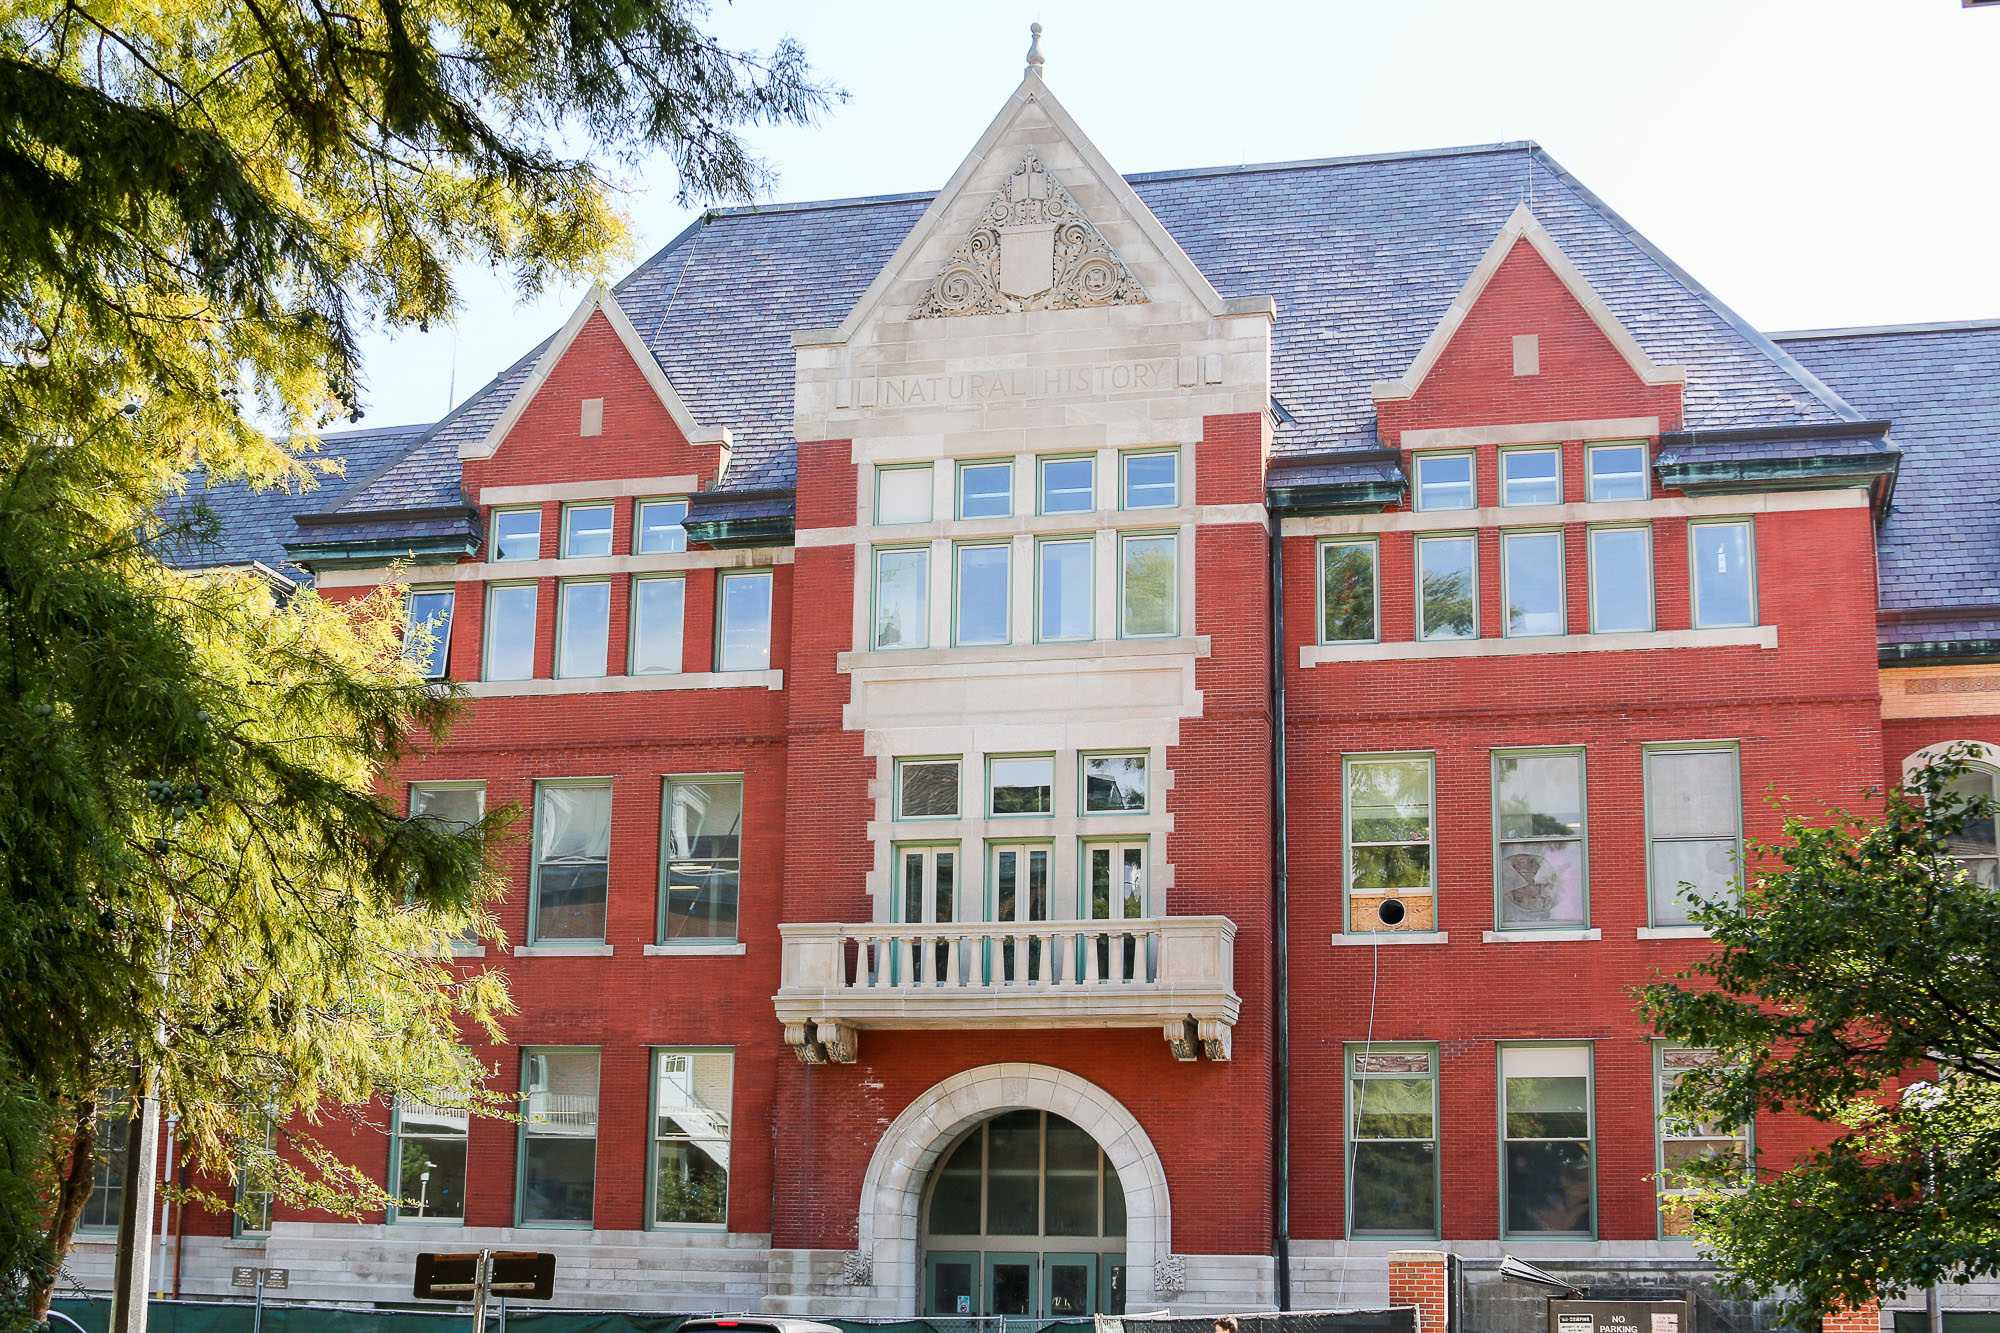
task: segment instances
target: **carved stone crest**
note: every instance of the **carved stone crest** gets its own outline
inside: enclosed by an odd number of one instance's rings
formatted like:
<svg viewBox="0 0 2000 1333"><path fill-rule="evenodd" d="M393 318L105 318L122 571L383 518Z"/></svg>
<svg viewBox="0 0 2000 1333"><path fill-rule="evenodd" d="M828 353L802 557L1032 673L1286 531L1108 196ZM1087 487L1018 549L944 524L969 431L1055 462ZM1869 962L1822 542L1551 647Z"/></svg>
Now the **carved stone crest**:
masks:
<svg viewBox="0 0 2000 1333"><path fill-rule="evenodd" d="M1158 1295L1172 1297L1181 1296L1186 1290L1186 1260L1180 1255L1170 1255L1157 1261L1154 1266L1154 1287Z"/></svg>
<svg viewBox="0 0 2000 1333"><path fill-rule="evenodd" d="M911 312L912 319L1145 303L1147 293L1060 183L1043 169L1038 157L1030 152L984 210L969 237L952 254Z"/></svg>
<svg viewBox="0 0 2000 1333"><path fill-rule="evenodd" d="M873 1285L872 1255L860 1251L848 1252L843 1258L841 1278L846 1285L853 1286Z"/></svg>

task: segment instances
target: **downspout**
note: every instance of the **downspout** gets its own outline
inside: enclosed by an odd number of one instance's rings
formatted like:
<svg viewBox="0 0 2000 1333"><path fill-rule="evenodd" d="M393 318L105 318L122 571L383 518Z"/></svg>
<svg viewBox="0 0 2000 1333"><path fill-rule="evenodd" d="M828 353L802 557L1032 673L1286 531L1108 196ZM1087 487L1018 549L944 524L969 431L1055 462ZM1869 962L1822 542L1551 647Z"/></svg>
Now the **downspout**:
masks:
<svg viewBox="0 0 2000 1333"><path fill-rule="evenodd" d="M1289 1237L1289 1124L1290 1118L1287 777L1286 726L1286 647L1281 516L1272 512L1269 522L1271 621L1271 693L1273 777L1272 882L1273 940L1273 1046L1274 1078L1273 1123L1274 1254L1277 1306L1282 1313L1292 1309Z"/></svg>

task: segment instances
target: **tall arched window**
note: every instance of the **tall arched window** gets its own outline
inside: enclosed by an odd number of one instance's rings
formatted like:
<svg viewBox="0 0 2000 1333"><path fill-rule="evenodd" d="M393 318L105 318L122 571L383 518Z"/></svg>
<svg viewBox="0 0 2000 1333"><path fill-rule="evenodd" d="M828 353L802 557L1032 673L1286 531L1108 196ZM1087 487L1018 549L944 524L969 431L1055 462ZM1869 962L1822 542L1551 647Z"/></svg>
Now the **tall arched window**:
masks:
<svg viewBox="0 0 2000 1333"><path fill-rule="evenodd" d="M2000 795L2000 771L1985 765L1972 765L1951 782L1951 789L1961 796L1983 798L1990 803L1983 812L1970 817L1949 842L1951 853L1965 866L1976 881L1987 887L2000 887L2000 841L1996 841L1996 821L1991 803Z"/></svg>

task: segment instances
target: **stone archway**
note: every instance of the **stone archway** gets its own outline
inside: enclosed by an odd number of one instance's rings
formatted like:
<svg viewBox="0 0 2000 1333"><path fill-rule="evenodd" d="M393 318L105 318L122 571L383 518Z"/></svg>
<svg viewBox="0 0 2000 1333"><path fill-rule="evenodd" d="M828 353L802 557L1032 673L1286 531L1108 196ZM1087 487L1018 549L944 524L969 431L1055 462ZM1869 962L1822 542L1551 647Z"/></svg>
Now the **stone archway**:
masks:
<svg viewBox="0 0 2000 1333"><path fill-rule="evenodd" d="M920 1212L925 1185L944 1151L971 1125L1004 1111L1042 1109L1072 1121L1100 1143L1123 1188L1126 1211L1126 1299L1130 1309L1156 1305L1165 1295L1156 1279L1166 1271L1171 1239L1169 1196L1163 1164L1147 1133L1132 1114L1107 1092L1079 1076L1049 1066L1011 1063L966 1070L937 1084L913 1100L882 1134L864 1177L860 1199L857 1253L869 1265L875 1293L906 1312L918 1309Z"/></svg>
<svg viewBox="0 0 2000 1333"><path fill-rule="evenodd" d="M2000 770L2000 747L1986 742L1967 740L1954 740L1934 743L1917 750L1905 758L1902 765L1903 776L1906 781L1927 764L1941 758L1949 751L1956 748L1966 752L1966 757L1973 763Z"/></svg>

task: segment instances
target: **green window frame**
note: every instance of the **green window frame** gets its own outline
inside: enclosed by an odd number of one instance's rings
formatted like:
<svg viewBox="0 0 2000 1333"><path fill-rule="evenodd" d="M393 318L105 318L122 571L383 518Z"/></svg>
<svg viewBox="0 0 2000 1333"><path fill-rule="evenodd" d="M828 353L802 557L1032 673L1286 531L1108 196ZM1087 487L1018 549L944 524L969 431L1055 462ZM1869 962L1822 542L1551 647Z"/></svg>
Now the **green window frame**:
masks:
<svg viewBox="0 0 2000 1333"><path fill-rule="evenodd" d="M1015 510L1014 491L1014 460L1010 458L965 460L958 464L956 476L956 495L955 514L958 519L1003 518L1013 516ZM972 514L967 512L969 493L966 485L968 474L981 474L989 470L997 471L1006 478L1004 491L989 490L981 492L983 496L1004 496L1004 509L994 513Z"/></svg>
<svg viewBox="0 0 2000 1333"><path fill-rule="evenodd" d="M463 1108L447 1108L417 1104L428 1119L444 1124L457 1120L456 1132L412 1131L405 1119L412 1113L400 1097L393 1108L388 1172L390 1192L399 1200L385 1211L386 1223L408 1225L464 1225L467 1188L469 1181L469 1112ZM430 1178L439 1173L438 1149L429 1145L456 1145L456 1212L431 1213ZM410 1166L417 1166L418 1188L412 1193L404 1179ZM406 1163L405 1153L414 1146L422 1155ZM403 1206L401 1201L413 1198L418 1202L415 1212ZM449 1175L451 1148L443 1148Z"/></svg>
<svg viewBox="0 0 2000 1333"><path fill-rule="evenodd" d="M1173 638L1179 633L1180 611L1180 542L1178 531L1162 532L1120 532L1119 537L1118 589L1118 632L1121 639L1154 638ZM1134 629L1132 605L1134 548L1141 548L1137 559L1146 560L1145 551L1166 552L1168 577L1163 616L1150 619Z"/></svg>
<svg viewBox="0 0 2000 1333"><path fill-rule="evenodd" d="M430 628L432 639L429 655L418 657L412 649L408 654L412 660L421 664L425 679L443 679L448 676L451 630L455 605L455 589L449 585L427 585L408 588L406 595L405 645L421 625Z"/></svg>
<svg viewBox="0 0 2000 1333"><path fill-rule="evenodd" d="M963 810L963 756L953 755L897 757L894 764L893 820L899 821L954 820L960 818ZM948 766L951 774L952 807L949 811L924 814L910 814L906 805L906 776L916 769L943 768Z"/></svg>
<svg viewBox="0 0 2000 1333"><path fill-rule="evenodd" d="M1691 624L1695 629L1751 627L1759 623L1759 606L1755 522L1747 517L1723 519L1707 519L1690 522L1688 528L1690 584L1689 589ZM1743 612L1739 615L1704 606L1701 592L1706 558L1700 549L1704 534L1741 531L1742 585ZM1726 560L1726 555L1718 550L1715 555Z"/></svg>
<svg viewBox="0 0 2000 1333"><path fill-rule="evenodd" d="M932 522L935 516L935 469L932 463L878 466L875 470L875 488L871 516L875 526L906 526ZM885 515L884 483L893 476L899 481L906 479L919 482L915 492L922 497L921 514L917 516L913 506L910 516L898 517L893 514Z"/></svg>
<svg viewBox="0 0 2000 1333"><path fill-rule="evenodd" d="M1095 573L1095 537L1087 535L1072 537L1039 539L1035 547L1035 638L1037 642L1079 642L1092 640L1096 637ZM1068 554L1079 548L1083 553L1083 624L1081 633L1052 633L1048 618L1051 608L1058 612L1058 629L1063 608L1059 603L1052 608L1049 596L1050 553L1059 549Z"/></svg>
<svg viewBox="0 0 2000 1333"><path fill-rule="evenodd" d="M1475 455L1467 450L1446 452L1418 452L1413 460L1414 483L1412 487L1413 506L1418 512L1471 510L1477 507L1477 465ZM1449 462L1464 462L1464 479L1433 479L1426 478L1426 472L1443 471L1438 465ZM1456 503L1456 494L1462 489L1464 493L1464 503Z"/></svg>
<svg viewBox="0 0 2000 1333"><path fill-rule="evenodd" d="M1171 448L1130 450L1120 453L1120 508L1127 510L1141 510L1179 507L1181 494L1180 479L1180 450ZM1141 480L1136 488L1149 494L1143 501L1135 502L1134 493L1135 487L1131 477L1131 463L1136 460L1163 459L1169 460L1170 477L1165 481ZM1155 498L1149 493L1158 492L1163 488L1170 492L1165 499Z"/></svg>
<svg viewBox="0 0 2000 1333"><path fill-rule="evenodd" d="M1496 1108L1498 1112L1501 1239L1596 1239L1598 1217L1594 1053L1592 1041L1497 1042ZM1573 1178L1563 1195L1540 1205L1551 1221L1574 1220L1577 1208L1586 1210L1588 1225L1582 1228L1558 1226L1526 1227L1513 1225L1517 1217L1531 1216L1540 1199L1516 1197L1524 1193L1514 1179L1543 1164L1562 1165L1560 1148L1581 1143L1583 1169L1589 1175L1587 1188L1579 1192ZM1563 1089L1527 1086L1571 1081L1582 1077L1583 1135L1537 1132L1573 1128L1577 1108L1560 1104L1565 1094ZM1557 1151L1535 1151L1543 1146Z"/></svg>
<svg viewBox="0 0 2000 1333"><path fill-rule="evenodd" d="M232 1234L237 1237L267 1235L271 1229L274 1192L268 1185L253 1188L250 1172L240 1163L236 1173L232 1213ZM259 1115L263 1129L262 1153L267 1157L274 1155L275 1120L267 1111Z"/></svg>
<svg viewBox="0 0 2000 1333"><path fill-rule="evenodd" d="M686 581L684 575L636 575L632 581L629 611L628 655L627 670L630 675L653 675L680 674L685 668ZM657 658L645 658L651 631L657 631L672 644L671 664L663 651ZM671 604L656 605L656 597ZM656 615L664 617L660 624L654 624ZM656 647L664 650L664 641Z"/></svg>
<svg viewBox="0 0 2000 1333"><path fill-rule="evenodd" d="M512 563L540 559L542 516L541 507L532 505L495 508L490 513L487 550L487 563ZM531 537L534 549L532 554L502 554L503 542L516 542ZM533 516L534 522L531 530L527 524L516 525L506 521L525 516ZM514 528L510 533L502 534L502 527Z"/></svg>
<svg viewBox="0 0 2000 1333"><path fill-rule="evenodd" d="M534 807L532 815L528 944L601 944L605 942L608 907L610 844L612 838L614 785L610 778L539 779L534 785ZM601 868L605 883L598 901L598 928L595 934L545 936L542 903L543 863L586 870L593 865ZM595 838L584 832L582 843L577 841L578 832L566 831L561 850L552 855L544 842L558 836L550 827L545 798L550 793L573 790L603 791L606 814L603 853L596 853Z"/></svg>
<svg viewBox="0 0 2000 1333"><path fill-rule="evenodd" d="M646 1229L726 1231L733 1135L734 1049L726 1046L654 1047L649 1069L648 1154Z"/></svg>
<svg viewBox="0 0 2000 1333"><path fill-rule="evenodd" d="M647 497L636 501L633 512L634 523L632 549L636 554L679 553L688 549L684 522L690 505L686 497ZM648 522L650 511L664 511L673 515L672 523ZM655 531L662 535L657 540L651 535Z"/></svg>
<svg viewBox="0 0 2000 1333"><path fill-rule="evenodd" d="M509 681L533 679L536 666L539 610L539 582L503 582L487 584L486 590L482 634L482 679L489 681ZM527 641L525 647L525 671L517 673L495 674L495 630L500 622L494 613L496 598L526 590L526 611Z"/></svg>
<svg viewBox="0 0 2000 1333"><path fill-rule="evenodd" d="M1563 486L1562 450L1556 446L1521 447L1499 450L1499 502L1504 507L1545 506L1562 504L1564 491ZM1526 463L1547 460L1550 465L1548 476L1513 475L1517 469L1524 471ZM1552 487L1552 493L1546 498L1538 497Z"/></svg>
<svg viewBox="0 0 2000 1333"><path fill-rule="evenodd" d="M1437 929L1435 908L1437 820L1436 759L1430 750L1347 754L1342 756L1343 933L1426 932ZM1406 794L1383 788L1368 808L1372 812L1366 838L1356 839L1357 778L1370 771L1405 770L1401 785L1418 766L1422 775L1421 811L1406 811L1388 802ZM1388 899L1402 901L1406 913L1401 921L1387 923L1379 914ZM1409 836L1421 819L1422 837ZM1362 883L1377 878L1384 883ZM1364 858L1372 868L1363 870Z"/></svg>
<svg viewBox="0 0 2000 1333"><path fill-rule="evenodd" d="M1142 750L1118 750L1114 751L1085 751L1078 755L1078 813L1082 816L1106 816L1141 815L1150 812L1150 752ZM1124 785L1116 780L1109 767L1110 761L1136 761L1140 803L1136 806L1125 805L1092 807L1092 766L1097 764L1104 775L1104 789L1109 796L1123 789Z"/></svg>
<svg viewBox="0 0 2000 1333"><path fill-rule="evenodd" d="M876 651L907 651L929 647L930 546L926 545L876 547L873 553L873 576L871 581L870 648ZM885 560L898 567L914 566L914 604L911 609L914 625L905 630L900 625L896 634L885 636L883 584Z"/></svg>
<svg viewBox="0 0 2000 1333"><path fill-rule="evenodd" d="M611 581L607 578L563 579L557 585L554 676L561 679L594 679L604 677L609 671L609 646L612 609ZM572 644L568 635L578 609L571 604L595 597L600 589L602 597L601 629L595 641Z"/></svg>
<svg viewBox="0 0 2000 1333"><path fill-rule="evenodd" d="M1439 1052L1436 1043L1368 1043L1347 1043L1346 1056L1346 1235L1354 1238L1436 1240L1441 1234L1441 1186ZM1365 1174L1381 1170L1391 1203L1406 1206L1428 1189L1428 1225L1406 1226L1416 1210L1396 1218L1394 1223L1379 1225L1364 1217L1363 1190L1359 1187ZM1386 1108L1379 1101L1370 1120L1368 1085L1375 1084L1390 1098ZM1424 1096L1418 1099L1409 1094L1420 1083Z"/></svg>
<svg viewBox="0 0 2000 1333"><path fill-rule="evenodd" d="M1380 640L1380 563L1379 542L1373 538L1338 538L1321 540L1318 545L1317 609L1318 642L1324 644L1371 643ZM1336 617L1343 630L1357 630L1362 611L1355 603L1362 594L1359 573L1352 562L1357 554L1366 562L1365 613L1366 633L1336 632ZM1341 587L1337 597L1332 593L1337 576ZM1336 576L1336 563L1342 567Z"/></svg>
<svg viewBox="0 0 2000 1333"><path fill-rule="evenodd" d="M564 504L561 509L559 558L566 559L610 557L615 546L615 503L608 501L588 501ZM578 549L580 537L587 538L591 548L601 543L603 549ZM578 519L586 516L593 520L590 526L579 532Z"/></svg>
<svg viewBox="0 0 2000 1333"><path fill-rule="evenodd" d="M1656 586L1653 531L1650 523L1591 526L1586 531L1586 557L1589 604L1589 624L1591 633L1650 633L1657 628ZM1643 537L1644 569L1642 580L1645 599L1645 614L1641 623L1606 626L1602 594L1604 590L1600 570L1599 539L1627 533Z"/></svg>
<svg viewBox="0 0 2000 1333"><path fill-rule="evenodd" d="M968 542L955 545L953 549L953 602L952 606L953 646L1002 646L1011 643L1013 614L1012 543L1008 541L993 542ZM1001 607L1001 631L998 638L965 638L964 612L965 606L964 583L966 554L972 551L1001 553L999 563L1004 583Z"/></svg>
<svg viewBox="0 0 2000 1333"><path fill-rule="evenodd" d="M988 818L1049 818L1054 812L1055 755L1048 752L1031 752L1019 754L993 754L986 757L985 789L983 806ZM995 765L999 764L1029 762L1046 765L1048 774L1046 786L1047 794L1040 809L1000 811L995 806ZM1030 791L1040 784L1012 783L1009 787L1016 787L1024 791Z"/></svg>
<svg viewBox="0 0 2000 1333"><path fill-rule="evenodd" d="M124 1101L113 1101L99 1108L96 1118L96 1134L92 1156L92 1190L86 1201L78 1223L77 1231L93 1234L116 1233L120 1223L130 1127L129 1107Z"/></svg>
<svg viewBox="0 0 2000 1333"><path fill-rule="evenodd" d="M1646 441L1616 441L1590 444L1586 449L1586 499L1591 502L1637 501L1650 498L1650 481L1649 450ZM1618 455L1637 452L1637 469L1623 468L1613 472L1609 466L1600 468L1600 460L1616 460ZM1618 493L1631 490L1629 479L1636 479L1636 493Z"/></svg>
<svg viewBox="0 0 2000 1333"><path fill-rule="evenodd" d="M655 940L659 945L697 947L736 943L739 939L745 813L745 778L741 773L670 775L662 779L660 836ZM705 817L719 802L723 815L734 814L734 823L711 828L705 818L696 821L691 829L682 812ZM683 845L675 846L682 833L689 835ZM684 910L676 911L676 902L687 904Z"/></svg>
<svg viewBox="0 0 2000 1333"><path fill-rule="evenodd" d="M1670 1215L1671 1201L1690 1192L1673 1184L1671 1156L1676 1160L1723 1155L1728 1144L1736 1144L1747 1182L1755 1156L1755 1121L1736 1127L1669 1120L1663 1102L1682 1073L1712 1061L1716 1052L1656 1040L1652 1044L1655 1109L1656 1184L1658 1237L1663 1240L1685 1237L1687 1229ZM1694 1151L1684 1153L1670 1151L1669 1144L1693 1146Z"/></svg>
<svg viewBox="0 0 2000 1333"><path fill-rule="evenodd" d="M775 607L773 570L758 569L723 573L717 578L715 659L717 672L770 670ZM761 647L755 638L755 621L745 627L752 631L740 644L732 644L731 593L739 586L762 588L762 600L757 605L746 609L761 615Z"/></svg>
<svg viewBox="0 0 2000 1333"><path fill-rule="evenodd" d="M1587 761L1583 746L1516 747L1493 750L1491 758L1495 904L1494 929L1503 932L1588 930L1590 918ZM1524 790L1515 810L1506 809L1509 778L1533 779L1537 774L1523 770L1539 769L1541 778L1559 777L1561 762L1573 763L1575 779L1574 828L1561 818L1571 810L1537 810ZM1560 880L1566 875L1574 875L1574 894L1565 894ZM1562 899L1572 895L1576 909L1562 913ZM1537 920L1547 898L1549 915ZM1535 858L1539 864L1522 864L1522 858ZM1509 904L1518 909L1510 917Z"/></svg>
<svg viewBox="0 0 2000 1333"><path fill-rule="evenodd" d="M602 1085L601 1047L584 1045L543 1045L523 1047L520 1070L521 1112L517 1128L514 1225L588 1230L594 1226L595 1185ZM590 1186L578 1208L574 1199L564 1211L582 1216L532 1216L529 1205L529 1174L532 1149L540 1148L543 1154L555 1154L554 1145L587 1137L574 1131L585 1125L587 1116ZM552 1087L543 1088L544 1101L535 1102L534 1063L540 1060L542 1074L550 1073L549 1056L568 1057L585 1053L590 1057L590 1092L556 1093Z"/></svg>
<svg viewBox="0 0 2000 1333"><path fill-rule="evenodd" d="M1096 459L1094 454L1066 454L1040 457L1036 460L1037 482L1037 514L1044 515L1083 514L1097 510ZM1081 464L1084 477L1082 487L1070 484L1051 487L1051 467L1063 468ZM1085 501L1080 505L1071 503L1065 498L1062 503L1052 506L1051 501L1054 497L1073 497L1080 493Z"/></svg>
<svg viewBox="0 0 2000 1333"><path fill-rule="evenodd" d="M1732 741L1655 742L1642 748L1648 918L1650 927L1676 927L1689 925L1679 889L1682 878L1666 883L1667 870L1660 866L1662 850L1700 844L1716 849L1726 848L1732 867L1728 893L1740 892L1735 880L1743 873L1743 810L1740 743ZM1689 832L1684 824L1694 813L1686 809L1670 820L1658 806L1673 798L1663 787L1667 775L1658 771L1674 758L1701 755L1728 757L1731 776L1726 788L1735 795L1728 803L1730 818L1726 828L1719 820L1709 832ZM1695 784L1705 790L1713 786L1709 781Z"/></svg>
<svg viewBox="0 0 2000 1333"><path fill-rule="evenodd" d="M1468 642L1480 639L1480 589L1478 536L1475 532L1425 533L1416 539L1414 565L1416 608L1416 637L1419 642ZM1470 555L1465 567L1469 586L1463 594L1470 614L1465 633L1447 632L1431 624L1430 594L1427 590L1427 551L1432 548L1442 548L1447 544L1464 547ZM1439 588L1440 612L1450 609L1445 604L1447 598L1454 603L1458 600L1457 594Z"/></svg>
<svg viewBox="0 0 2000 1333"><path fill-rule="evenodd" d="M1501 627L1503 638L1548 637L1568 634L1566 536L1561 528L1508 529L1500 534ZM1517 628L1517 617L1514 557L1517 550L1525 553L1529 548L1544 546L1553 542L1554 558L1553 564L1555 603L1552 611L1540 612L1554 616L1548 628Z"/></svg>

